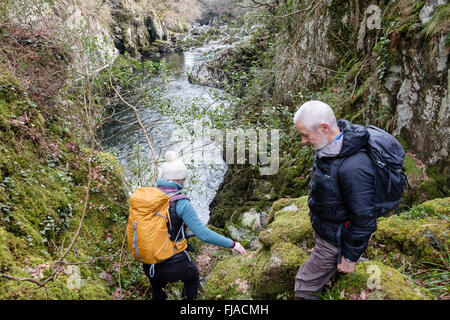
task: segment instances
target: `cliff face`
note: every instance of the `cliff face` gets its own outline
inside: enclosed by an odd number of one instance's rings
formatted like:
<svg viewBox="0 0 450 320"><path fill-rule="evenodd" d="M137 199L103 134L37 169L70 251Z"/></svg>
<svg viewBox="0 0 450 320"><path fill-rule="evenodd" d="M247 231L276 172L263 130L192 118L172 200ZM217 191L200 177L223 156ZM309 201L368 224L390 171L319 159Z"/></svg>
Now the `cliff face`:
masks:
<svg viewBox="0 0 450 320"><path fill-rule="evenodd" d="M117 0L104 2L75 0L71 1L67 0L57 2L22 0L10 0L0 6L7 16L14 21L28 23L35 28L46 28L71 42L75 53L81 49L80 38L89 38L95 45L90 62L93 70L115 59L118 53L128 53L134 57L176 50L176 39L180 38L179 34L187 32L190 24L203 13L201 8L196 9L193 15L182 11L174 4L161 7L157 1L143 0ZM74 64L80 64L81 60Z"/></svg>
<svg viewBox="0 0 450 320"><path fill-rule="evenodd" d="M143 53L145 55L158 50L151 44L158 40L162 40L167 41L169 37L168 31L153 9L138 2L133 2L117 0L112 6L112 10L113 22L111 26L114 38L114 43L121 53L127 52L134 56L138 56Z"/></svg>
<svg viewBox="0 0 450 320"><path fill-rule="evenodd" d="M308 182L313 152L301 145L298 134L292 124L292 116L301 104L311 99L322 100L334 108L336 116L363 125L375 125L393 134L402 144L406 152L405 169L413 188L405 193L402 209L406 209L415 203L449 194L449 61L449 4L445 1L376 1L328 1L281 2L272 10L262 9L258 28L250 42L251 50L242 45L235 48L198 69L197 77L204 83L215 84L214 78L224 79L229 83L221 86L233 90L241 97L239 118L259 126L280 128L280 168L275 176L262 177L271 183L277 198L297 197L308 193ZM257 202L251 196L255 178L253 167L240 165L240 177L250 177L235 184L232 176L237 172L234 166L230 167L217 195L211 204L211 222L223 228L225 219L244 208L258 207L267 212L267 203ZM232 196L242 189L242 185L247 186L243 197Z"/></svg>
<svg viewBox="0 0 450 320"><path fill-rule="evenodd" d="M336 72L348 71L344 75L347 81L353 82L351 93L347 99L333 106L346 116L352 112L361 112L361 116L356 118L362 120L366 125L376 123L381 116L386 118L383 124L393 135L404 139L410 151L414 153L427 165L433 165L448 158L449 150L449 92L449 68L448 59L449 55L448 28L441 20L444 15L448 20L448 6L445 1L410 1L378 2L377 6L371 6L371 1L358 1L360 7L355 9L355 1L327 1L318 6L310 16L304 19L304 31L296 33L291 39L287 51L277 54L281 68L280 73L285 75L275 81L275 90L279 91L304 85L307 90L317 91L321 86L330 84L330 78L336 77ZM304 61L296 64L285 61L288 57ZM286 72L293 67L297 67L293 72ZM339 82L331 83L334 87ZM343 59L347 65L342 64Z"/></svg>
<svg viewBox="0 0 450 320"><path fill-rule="evenodd" d="M429 0L425 1L378 1L376 6L370 1L342 1L337 0L298 4L299 10L293 5L280 6L274 15L267 17L268 24L262 24L272 43L266 53L270 62L265 66L274 74L266 73L263 82L269 87L270 97L277 102L294 107L312 92L326 93L331 97L325 97L340 116L348 117L365 124L376 124L385 128L395 136L404 140L410 151L414 153L427 165L434 165L447 159L449 152L449 76L449 48L448 29L449 7L446 1ZM211 85L217 83L212 78L226 79L226 75L222 66L245 54L245 48L237 48L234 53L226 52L198 69L198 74L194 74L201 82ZM253 52L252 62L258 60L260 52ZM259 42L254 40L253 47Z"/></svg>

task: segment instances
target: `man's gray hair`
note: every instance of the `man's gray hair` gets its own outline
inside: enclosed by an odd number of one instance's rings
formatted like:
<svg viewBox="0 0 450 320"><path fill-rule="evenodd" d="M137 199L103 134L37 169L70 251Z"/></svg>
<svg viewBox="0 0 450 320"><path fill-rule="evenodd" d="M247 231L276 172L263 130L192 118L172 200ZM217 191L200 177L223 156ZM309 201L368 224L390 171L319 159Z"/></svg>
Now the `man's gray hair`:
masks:
<svg viewBox="0 0 450 320"><path fill-rule="evenodd" d="M337 122L333 111L331 107L327 104L323 102L316 100L311 100L301 105L297 112L295 114L293 120L294 124L300 122L310 130L314 130L322 123L326 123L332 128L337 128Z"/></svg>

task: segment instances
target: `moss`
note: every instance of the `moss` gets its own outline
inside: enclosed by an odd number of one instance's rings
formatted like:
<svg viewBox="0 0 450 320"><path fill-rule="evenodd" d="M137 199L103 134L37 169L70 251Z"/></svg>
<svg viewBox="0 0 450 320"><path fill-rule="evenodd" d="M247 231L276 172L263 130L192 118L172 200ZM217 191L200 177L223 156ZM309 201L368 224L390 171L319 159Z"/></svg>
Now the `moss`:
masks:
<svg viewBox="0 0 450 320"><path fill-rule="evenodd" d="M222 228L225 226L225 222L230 220L231 216L237 212L238 214L247 210L253 207L257 207L257 202L263 207L265 203L270 203L269 200L247 203L253 193L252 182L255 178L259 178L259 171L256 166L249 166L235 165L228 168L223 181L215 197L210 205L210 219L209 223L217 227Z"/></svg>
<svg viewBox="0 0 450 320"><path fill-rule="evenodd" d="M354 299L381 300L417 300L430 299L431 295L427 290L417 287L411 279L394 269L389 267L378 261L367 261L356 265L354 273L348 274L341 276L330 291L334 291L340 294L334 298L341 299Z"/></svg>
<svg viewBox="0 0 450 320"><path fill-rule="evenodd" d="M19 99L23 97L22 89L17 79L11 75L11 74L3 64L0 64L0 100L4 100L5 102L10 103Z"/></svg>
<svg viewBox="0 0 450 320"><path fill-rule="evenodd" d="M200 298L204 299L223 299L227 300L232 299L250 299L251 295L249 281L254 263L255 263L254 252L250 252L245 256L239 255L235 255L222 260L215 266L205 285L204 291Z"/></svg>
<svg viewBox="0 0 450 320"><path fill-rule="evenodd" d="M280 161L280 167L276 175L273 179L274 190L278 193L278 198L293 197L298 197L305 194L307 192L308 180L305 176L308 168L310 168L312 164L312 154L309 149L304 147L296 138L292 144L292 141L297 133L292 132L292 136L285 137L281 143L280 149L283 150L283 157Z"/></svg>
<svg viewBox="0 0 450 320"><path fill-rule="evenodd" d="M274 215L275 213L288 206L295 203L298 200L295 198L281 198L283 199L278 199L278 200L274 202L269 212L269 214L267 222L270 223L273 221Z"/></svg>
<svg viewBox="0 0 450 320"><path fill-rule="evenodd" d="M246 247L257 240L257 233L247 228L234 224L230 222L226 222L224 230L225 230L225 235L236 241L240 242L244 247Z"/></svg>
<svg viewBox="0 0 450 320"><path fill-rule="evenodd" d="M450 197L445 197L447 198L439 198L427 201L422 203L421 206L428 212L437 215L442 215L449 216L450 212Z"/></svg>
<svg viewBox="0 0 450 320"><path fill-rule="evenodd" d="M281 209L273 214L274 218L272 222L266 227L266 229L259 234L259 239L265 248L269 248L276 243L281 241L290 242L300 246L312 247L314 241L313 236L313 231L310 220L306 203L306 197L295 199L291 202L299 205L297 211L288 211ZM282 203L283 202L278 202L277 206Z"/></svg>
<svg viewBox="0 0 450 320"><path fill-rule="evenodd" d="M49 129L57 136L62 136L63 132L63 130L59 123L56 121L51 121L49 125Z"/></svg>
<svg viewBox="0 0 450 320"><path fill-rule="evenodd" d="M409 183L413 186L419 185L421 181L422 182L424 178L423 171L419 168L417 167L415 162L408 153L407 155L406 153L404 161L405 174L407 175Z"/></svg>
<svg viewBox="0 0 450 320"><path fill-rule="evenodd" d="M271 247L270 251L262 250L257 257L255 266L253 269L251 280L252 296L257 299L266 299L289 298L293 297L295 277L300 267L307 260L307 255L302 249L291 243L287 242L278 242Z"/></svg>
<svg viewBox="0 0 450 320"><path fill-rule="evenodd" d="M440 262L440 257L441 251L446 250L450 245L450 240L448 236L449 229L449 225L448 221L431 217L415 219L408 219L400 216L390 216L392 217L378 219L378 226L377 230L372 236L373 241L384 246L374 255L377 255L383 252L387 253L397 251L406 255L417 261Z"/></svg>
<svg viewBox="0 0 450 320"><path fill-rule="evenodd" d="M444 196L445 195L440 185L433 179L431 178L426 181L422 182L419 186L417 190L419 194L419 201L423 201L428 199L439 198Z"/></svg>
<svg viewBox="0 0 450 320"><path fill-rule="evenodd" d="M17 243L17 239L16 242L3 227L0 227L0 271L3 270L3 272L13 265L15 259L13 255L13 251L12 250L16 249L14 248L20 246L20 243ZM16 243L12 243L12 241L15 241Z"/></svg>
<svg viewBox="0 0 450 320"><path fill-rule="evenodd" d="M6 86L4 72L0 70L0 115L2 130L0 141L0 272L17 277L33 277L32 271L46 263L50 266L60 255L58 248L67 246L77 230L84 204L85 186L87 182L87 152L79 152L81 145L70 141L71 148L63 145L66 133L62 130L57 115L47 128L38 106L29 100L24 100L24 95L13 79L8 80L11 85ZM73 250L67 257L67 262L85 262L94 257L110 255L120 249L126 225L127 209L127 195L122 182L122 170L114 156L106 153L95 152L93 167L95 171L88 210L80 236ZM103 280L99 278L97 270L110 270L112 261L100 261L92 266L83 264L80 268L81 276L84 283L79 290L68 288L69 274L61 273L56 280L48 284L47 291L31 283L0 278L0 299L109 299L111 295L109 285ZM23 114L25 109L30 116L29 128L35 127L41 131L29 131L39 135L45 144L36 143L26 130L21 131L7 125L9 118ZM136 283L140 278L124 268L122 272L122 280ZM44 278L50 276L53 268L47 267L44 272Z"/></svg>

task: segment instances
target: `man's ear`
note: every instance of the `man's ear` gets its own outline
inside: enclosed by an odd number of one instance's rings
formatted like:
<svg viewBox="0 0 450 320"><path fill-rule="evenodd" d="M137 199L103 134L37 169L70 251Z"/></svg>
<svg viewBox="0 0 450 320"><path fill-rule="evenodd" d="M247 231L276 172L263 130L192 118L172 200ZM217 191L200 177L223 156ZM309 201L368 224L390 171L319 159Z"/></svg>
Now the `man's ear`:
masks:
<svg viewBox="0 0 450 320"><path fill-rule="evenodd" d="M319 125L319 129L322 134L326 135L330 132L330 128L328 124L326 123L322 123Z"/></svg>

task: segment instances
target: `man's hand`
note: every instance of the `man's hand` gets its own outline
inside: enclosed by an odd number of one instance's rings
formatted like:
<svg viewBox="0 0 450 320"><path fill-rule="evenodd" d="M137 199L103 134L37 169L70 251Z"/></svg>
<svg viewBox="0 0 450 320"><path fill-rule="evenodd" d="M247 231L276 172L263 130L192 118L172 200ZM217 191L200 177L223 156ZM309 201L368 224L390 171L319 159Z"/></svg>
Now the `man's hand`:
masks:
<svg viewBox="0 0 450 320"><path fill-rule="evenodd" d="M235 246L232 249L238 252L243 255L247 254L245 249L239 242L235 242Z"/></svg>
<svg viewBox="0 0 450 320"><path fill-rule="evenodd" d="M341 263L337 265L337 268L339 272L348 273L353 273L355 268L356 262L350 262L346 261L344 256L342 256Z"/></svg>

